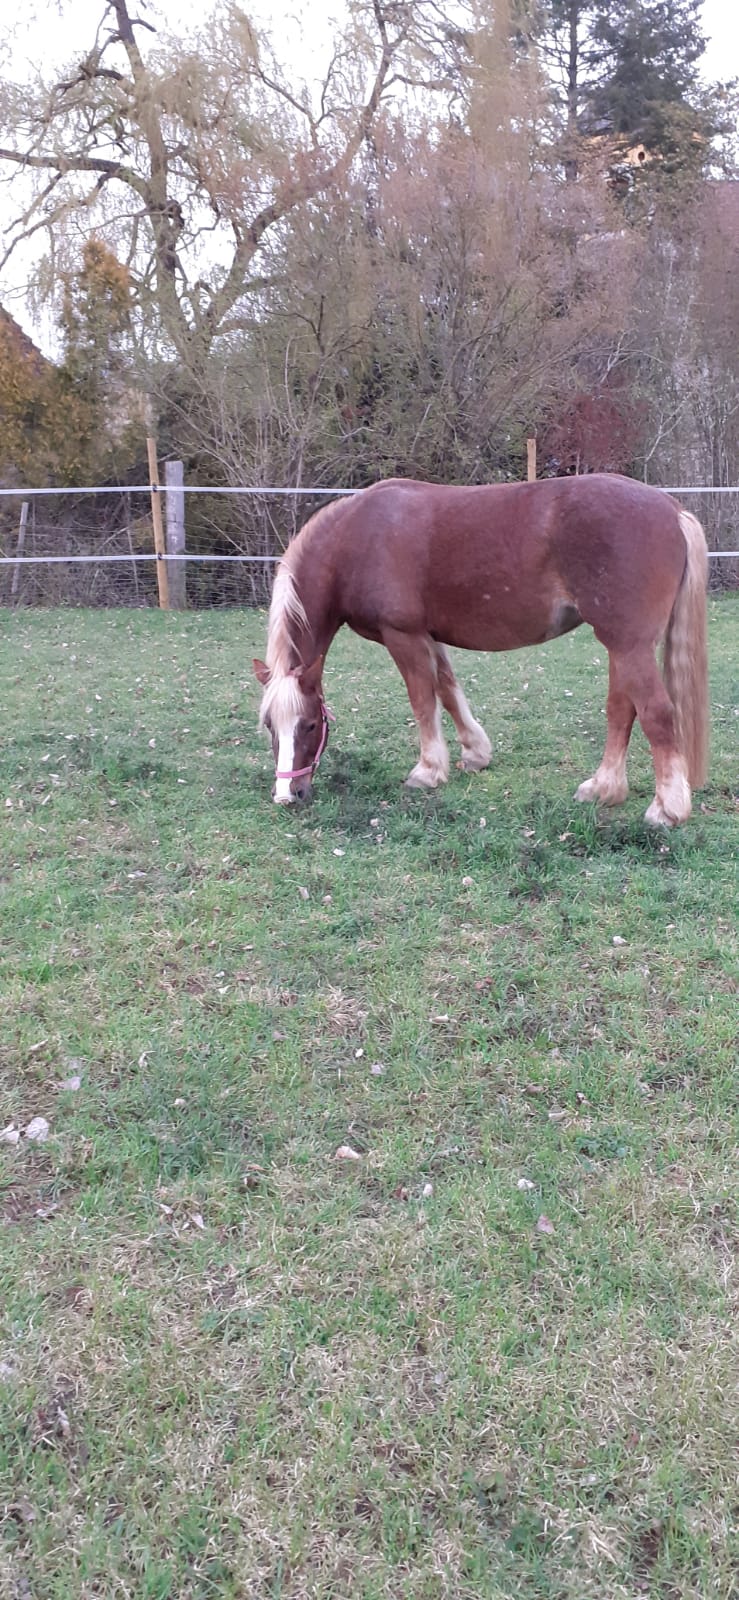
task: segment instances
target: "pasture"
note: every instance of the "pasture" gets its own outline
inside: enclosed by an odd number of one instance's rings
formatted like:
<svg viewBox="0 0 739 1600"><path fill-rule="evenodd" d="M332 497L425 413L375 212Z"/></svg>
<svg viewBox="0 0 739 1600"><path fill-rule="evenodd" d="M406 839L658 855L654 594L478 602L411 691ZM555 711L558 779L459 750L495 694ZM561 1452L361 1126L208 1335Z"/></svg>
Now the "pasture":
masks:
<svg viewBox="0 0 739 1600"><path fill-rule="evenodd" d="M304 1600L639 1600L729 1600L737 1574L736 986L736 601L711 601L712 775L686 828L666 835L642 823L653 785L645 741L633 734L628 803L613 813L574 805L571 794L601 756L607 659L587 628L534 652L457 658L463 686L493 740L493 767L429 795L400 788L415 753L415 730L402 683L384 651L342 633L329 655L325 684L337 720L308 810L271 804L272 756L254 725L259 696L250 657L264 653L263 614L22 612L1 619L0 1056L0 1595L19 1600ZM46 1140L13 1137L40 1116L49 1124Z"/></svg>

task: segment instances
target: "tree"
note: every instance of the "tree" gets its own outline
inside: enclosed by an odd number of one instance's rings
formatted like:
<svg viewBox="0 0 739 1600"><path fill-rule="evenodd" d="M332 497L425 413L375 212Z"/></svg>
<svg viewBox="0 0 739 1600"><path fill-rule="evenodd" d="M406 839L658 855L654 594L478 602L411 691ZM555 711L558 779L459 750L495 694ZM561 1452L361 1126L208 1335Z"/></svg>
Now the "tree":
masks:
<svg viewBox="0 0 739 1600"><path fill-rule="evenodd" d="M44 481L44 452L39 446L39 432L43 425L50 399L53 370L14 320L4 309L0 308L0 479L14 483Z"/></svg>
<svg viewBox="0 0 739 1600"><path fill-rule="evenodd" d="M137 424L139 449L143 430L142 401L135 388L131 358L131 285L128 271L101 239L93 235L84 242L81 261L64 275L63 296L60 324L64 343L63 359L56 375L61 402L57 430L63 428L65 416L69 417L66 457L74 460L74 473L92 483L125 476L137 443L130 437L133 424Z"/></svg>
<svg viewBox="0 0 739 1600"><path fill-rule="evenodd" d="M590 87L583 113L584 127L600 128L632 144L641 140L653 154L667 154L674 136L674 113L677 107L697 116L698 64L707 43L700 27L701 0L630 0L615 11L609 0L600 0L593 21L593 38L599 71Z"/></svg>
<svg viewBox="0 0 739 1600"><path fill-rule="evenodd" d="M533 34L554 81L560 105L562 129L562 154L566 178L577 178L588 141L605 140L614 154L642 142L651 158L670 158L673 164L697 159L705 165L711 138L719 126L718 95L707 95L698 82L698 64L706 46L700 25L701 0L600 0L544 0L531 15Z"/></svg>
<svg viewBox="0 0 739 1600"><path fill-rule="evenodd" d="M436 0L351 0L347 29L336 42L317 100L289 83L269 47L236 4L220 4L196 39L161 41L148 22L132 16L128 0L107 0L97 32L83 58L34 94L6 85L0 121L0 160L7 172L36 180L29 204L23 196L8 248L44 229L53 236L55 262L66 265L75 222L94 229L127 267L140 340L145 349L164 351L195 377L201 373L215 342L258 322L273 275L273 250L289 216L340 186L373 127L386 94L413 78L420 51L424 82L432 84L445 74L431 47L439 35Z"/></svg>

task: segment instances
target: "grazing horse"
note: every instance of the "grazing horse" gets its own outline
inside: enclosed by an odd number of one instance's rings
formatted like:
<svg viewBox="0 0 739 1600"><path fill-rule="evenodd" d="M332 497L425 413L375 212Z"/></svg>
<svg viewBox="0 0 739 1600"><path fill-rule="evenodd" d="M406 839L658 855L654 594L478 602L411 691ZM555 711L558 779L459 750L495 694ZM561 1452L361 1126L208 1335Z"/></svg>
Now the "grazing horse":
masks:
<svg viewBox="0 0 739 1600"><path fill-rule="evenodd" d="M449 755L442 731L440 702L454 722L461 744L461 766L469 772L485 768L491 759L491 742L471 712L445 647L500 652L546 642L587 621L609 654L607 736L601 764L577 789L577 800L618 804L627 796L626 751L636 716L651 746L657 789L645 819L656 826L683 823L691 812L691 789L705 782L708 720L706 646L707 549L700 523L662 491L620 476L600 474L513 484L461 487L389 479L320 509L292 541L277 570L269 615L266 663L254 660L255 672L264 689L259 719L271 735L276 765L275 800L283 804L306 796L329 733L321 678L326 654L339 627L346 624L363 637L384 644L403 675L420 734L420 759L407 778L408 785L432 788L448 778ZM654 656L660 640L664 642L664 682Z"/></svg>

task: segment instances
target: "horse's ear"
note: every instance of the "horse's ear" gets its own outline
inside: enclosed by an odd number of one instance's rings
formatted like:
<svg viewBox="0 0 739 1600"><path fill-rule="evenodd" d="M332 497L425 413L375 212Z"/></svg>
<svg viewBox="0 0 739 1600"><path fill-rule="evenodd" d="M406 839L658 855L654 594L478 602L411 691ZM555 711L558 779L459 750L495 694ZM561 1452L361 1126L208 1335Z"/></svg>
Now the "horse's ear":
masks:
<svg viewBox="0 0 739 1600"><path fill-rule="evenodd" d="M305 693L315 692L320 688L324 661L324 656L318 655L310 666L300 669L297 675L300 687Z"/></svg>
<svg viewBox="0 0 739 1600"><path fill-rule="evenodd" d="M268 684L270 676L269 670L265 663L257 658L253 658L253 667L256 677L260 684L264 687Z"/></svg>

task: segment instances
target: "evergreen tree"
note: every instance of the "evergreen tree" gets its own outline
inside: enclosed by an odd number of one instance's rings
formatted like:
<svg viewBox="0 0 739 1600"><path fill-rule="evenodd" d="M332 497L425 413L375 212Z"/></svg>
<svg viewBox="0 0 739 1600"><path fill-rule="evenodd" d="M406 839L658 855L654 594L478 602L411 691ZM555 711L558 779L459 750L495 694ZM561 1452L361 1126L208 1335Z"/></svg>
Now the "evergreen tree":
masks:
<svg viewBox="0 0 739 1600"><path fill-rule="evenodd" d="M697 102L699 96L698 63L705 49L705 39L700 30L700 0L632 0L627 8L599 0L593 29L600 81L592 85L584 111L584 118L631 142L642 141L655 153L667 154L672 144L675 109L694 112L698 121Z"/></svg>
<svg viewBox="0 0 739 1600"><path fill-rule="evenodd" d="M698 81L698 64L706 43L700 27L701 0L544 0L534 17L534 31L544 60L558 89L563 116L563 157L567 178L577 177L583 140L604 135L623 147L643 142L652 157L687 158L706 148L716 128Z"/></svg>

